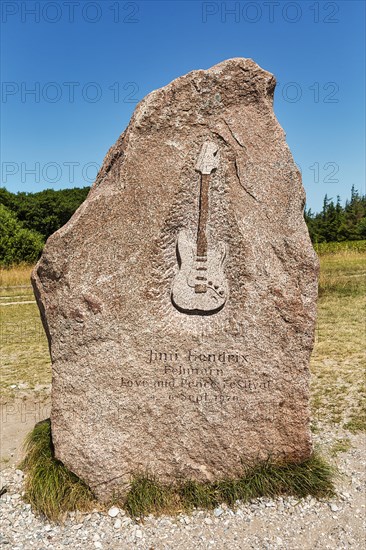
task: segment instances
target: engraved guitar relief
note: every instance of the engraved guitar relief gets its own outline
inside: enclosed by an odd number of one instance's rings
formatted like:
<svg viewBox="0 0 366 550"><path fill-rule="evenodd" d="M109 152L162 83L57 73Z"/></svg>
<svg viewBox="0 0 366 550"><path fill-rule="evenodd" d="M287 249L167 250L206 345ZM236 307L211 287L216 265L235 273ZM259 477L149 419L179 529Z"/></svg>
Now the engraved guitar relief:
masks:
<svg viewBox="0 0 366 550"><path fill-rule="evenodd" d="M179 270L173 282L171 294L172 303L179 311L189 314L213 314L222 309L226 302L228 295L228 287L223 268L223 264L226 254L226 244L221 241L209 247L206 234L209 209L209 188L211 173L219 166L219 154L218 147L215 143L207 141L203 145L195 166L196 170L201 173L198 225L196 240L189 230L180 231L177 241L177 255Z"/></svg>

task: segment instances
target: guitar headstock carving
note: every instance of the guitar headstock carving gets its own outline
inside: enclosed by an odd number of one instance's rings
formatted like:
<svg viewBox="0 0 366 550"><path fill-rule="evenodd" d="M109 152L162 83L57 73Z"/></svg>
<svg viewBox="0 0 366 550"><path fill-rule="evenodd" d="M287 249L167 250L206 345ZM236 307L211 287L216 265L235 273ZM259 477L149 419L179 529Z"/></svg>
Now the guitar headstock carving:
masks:
<svg viewBox="0 0 366 550"><path fill-rule="evenodd" d="M194 168L202 174L211 174L212 171L218 168L219 162L219 155L218 146L213 142L207 141L203 143L198 159Z"/></svg>

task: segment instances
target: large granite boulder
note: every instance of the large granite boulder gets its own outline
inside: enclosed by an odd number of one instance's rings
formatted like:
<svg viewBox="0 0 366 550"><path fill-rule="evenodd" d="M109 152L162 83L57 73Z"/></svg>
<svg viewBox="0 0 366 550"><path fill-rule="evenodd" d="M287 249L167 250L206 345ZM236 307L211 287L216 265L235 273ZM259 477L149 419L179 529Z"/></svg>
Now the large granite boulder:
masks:
<svg viewBox="0 0 366 550"><path fill-rule="evenodd" d="M196 70L153 92L139 103L126 130L108 153L88 197L66 225L50 237L31 278L49 341L53 370L51 422L56 456L90 485L100 499L108 500L115 491L125 492L132 475L149 472L157 475L163 482L185 477L204 481L239 475L242 463L266 459L297 462L307 458L313 452L309 427L309 360L313 345L316 310L318 264L303 217L305 197L300 175L272 109L275 78L249 59L229 59L207 70Z"/></svg>

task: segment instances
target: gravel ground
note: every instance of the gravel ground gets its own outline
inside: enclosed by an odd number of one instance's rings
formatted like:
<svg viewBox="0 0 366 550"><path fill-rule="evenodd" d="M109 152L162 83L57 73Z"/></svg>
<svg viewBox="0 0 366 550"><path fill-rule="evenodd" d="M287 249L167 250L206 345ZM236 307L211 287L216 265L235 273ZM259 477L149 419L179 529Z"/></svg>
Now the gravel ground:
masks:
<svg viewBox="0 0 366 550"><path fill-rule="evenodd" d="M245 505L241 504L233 511L223 505L211 512L196 511L191 516L165 517L155 518L151 516L138 520L132 520L122 510L111 509L107 515L97 512L89 514L70 513L63 525L51 524L43 518L35 516L28 505L22 501L23 473L15 468L9 468L1 472L1 487L7 485L7 492L0 497L1 511L1 531L0 540L4 549L21 550L35 549L40 550L52 549L57 550L68 548L75 550L112 549L121 550L135 548L143 550L238 549L326 549L365 548L364 526L365 514L365 438L361 435L353 436L348 433L352 447L348 452L338 454L336 461L342 475L338 482L338 495L334 500L321 502L311 498L300 500L293 498L259 499ZM328 445L340 435L334 433L326 437Z"/></svg>

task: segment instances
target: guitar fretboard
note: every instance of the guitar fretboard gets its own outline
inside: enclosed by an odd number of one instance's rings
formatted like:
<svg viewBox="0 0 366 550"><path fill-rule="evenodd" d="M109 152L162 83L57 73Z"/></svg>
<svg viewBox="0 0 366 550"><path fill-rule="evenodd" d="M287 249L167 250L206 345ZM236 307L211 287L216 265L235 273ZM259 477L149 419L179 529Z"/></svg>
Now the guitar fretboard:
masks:
<svg viewBox="0 0 366 550"><path fill-rule="evenodd" d="M210 174L201 174L200 198L199 201L199 218L198 222L197 243L197 258L207 258L207 239L206 232L208 216L208 198Z"/></svg>

